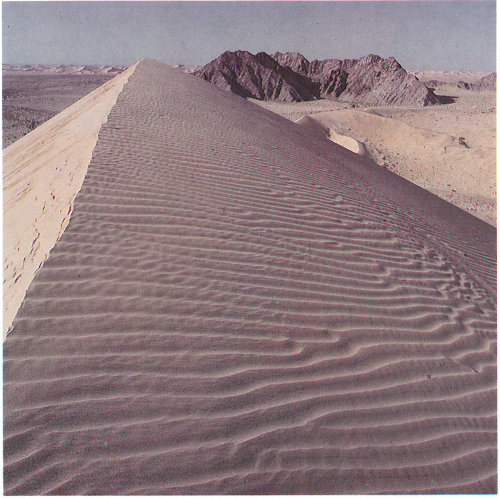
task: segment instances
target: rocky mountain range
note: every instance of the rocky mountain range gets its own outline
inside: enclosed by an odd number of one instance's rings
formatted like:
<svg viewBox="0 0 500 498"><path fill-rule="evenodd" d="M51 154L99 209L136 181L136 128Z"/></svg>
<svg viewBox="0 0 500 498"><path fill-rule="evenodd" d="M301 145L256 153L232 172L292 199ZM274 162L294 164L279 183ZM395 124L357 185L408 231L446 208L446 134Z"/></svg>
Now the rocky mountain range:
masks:
<svg viewBox="0 0 500 498"><path fill-rule="evenodd" d="M496 72L488 75L482 78L478 81L475 83L471 85L471 89L474 90L478 91L485 90L492 90L492 91L496 90L496 82L497 76Z"/></svg>
<svg viewBox="0 0 500 498"><path fill-rule="evenodd" d="M114 76L124 71L129 66L123 65L67 65L55 64L53 65L39 64L19 65L11 64L2 64L2 73L5 75L19 75L19 74L34 75L110 75Z"/></svg>
<svg viewBox="0 0 500 498"><path fill-rule="evenodd" d="M227 51L194 73L197 76L216 85L221 88L232 92L244 97L249 97L261 100L277 100L285 102L292 102L313 100L319 97L316 87L309 79L289 68L281 65L278 61L264 52L254 55L246 51Z"/></svg>
<svg viewBox="0 0 500 498"><path fill-rule="evenodd" d="M479 91L487 90L488 91L496 91L496 73L490 73L485 76L474 82L469 82L461 80L457 82L451 82L440 80L433 79L421 81L430 89L433 90L442 86L450 86L468 90Z"/></svg>
<svg viewBox="0 0 500 498"><path fill-rule="evenodd" d="M376 55L370 55L357 59L331 59L310 61L299 53L277 53L270 55L263 52L254 55L246 51L227 52L200 69L196 70L193 74L222 88L244 97L250 97L262 100L277 100L285 102L305 101L323 98L374 105L431 105L439 102L438 97L414 76L407 73L403 67L393 58L384 59Z"/></svg>

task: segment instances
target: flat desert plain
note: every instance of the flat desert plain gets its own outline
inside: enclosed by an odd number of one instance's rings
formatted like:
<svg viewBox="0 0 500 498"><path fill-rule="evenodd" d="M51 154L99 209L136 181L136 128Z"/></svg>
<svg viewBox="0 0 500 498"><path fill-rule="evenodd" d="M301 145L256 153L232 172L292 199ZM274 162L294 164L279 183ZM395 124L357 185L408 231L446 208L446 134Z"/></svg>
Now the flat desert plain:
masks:
<svg viewBox="0 0 500 498"><path fill-rule="evenodd" d="M41 248L33 228L30 239L4 253L21 262L17 274L6 274L4 286L23 296L4 343L4 485L6 494L274 494L497 493L496 306L496 228L388 170L318 134L321 123L304 127L184 72L151 60L143 60L4 150L4 186L10 178L10 213L4 216L27 221L26 198L45 221L32 227L59 226ZM97 116L91 128L84 127L86 111ZM39 181L54 169L53 182ZM25 279L25 263L35 270ZM85 141L78 140L79 129L85 130Z"/></svg>
<svg viewBox="0 0 500 498"><path fill-rule="evenodd" d="M86 71L76 66L4 66L2 73L3 149L9 145L97 88L123 70L123 68L109 68L105 66L95 67Z"/></svg>

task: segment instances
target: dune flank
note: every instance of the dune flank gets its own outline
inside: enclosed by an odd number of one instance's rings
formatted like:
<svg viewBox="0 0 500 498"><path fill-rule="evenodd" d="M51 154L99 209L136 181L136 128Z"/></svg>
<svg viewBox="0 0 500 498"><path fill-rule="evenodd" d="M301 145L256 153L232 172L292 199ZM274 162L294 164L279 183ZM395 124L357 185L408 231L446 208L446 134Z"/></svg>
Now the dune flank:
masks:
<svg viewBox="0 0 500 498"><path fill-rule="evenodd" d="M105 84L13 144L3 151L4 248L4 286L3 331L5 336L32 280L35 273L43 263L69 221L74 199L82 184L101 127L133 69L132 68Z"/></svg>
<svg viewBox="0 0 500 498"><path fill-rule="evenodd" d="M137 64L103 124L68 225L32 281L4 344L4 484L6 494L86 494L495 493L497 488L496 391L496 229L384 169L306 129L197 78L148 59Z"/></svg>

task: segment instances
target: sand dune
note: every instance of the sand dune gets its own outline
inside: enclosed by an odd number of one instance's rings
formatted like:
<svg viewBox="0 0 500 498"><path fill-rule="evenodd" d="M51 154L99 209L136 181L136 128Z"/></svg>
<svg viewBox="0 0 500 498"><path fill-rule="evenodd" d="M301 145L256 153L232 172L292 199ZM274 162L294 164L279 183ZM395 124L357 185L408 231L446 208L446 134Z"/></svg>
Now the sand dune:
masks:
<svg viewBox="0 0 500 498"><path fill-rule="evenodd" d="M437 197L300 126L178 70L147 60L138 63L102 126L83 185L77 195L69 224L32 282L4 345L4 481L6 494L59 494L432 493L496 493L496 229Z"/></svg>
<svg viewBox="0 0 500 498"><path fill-rule="evenodd" d="M320 136L322 136L353 152L360 155L368 155L364 144L347 135L342 134L338 131L340 127L332 121L328 119L324 119L324 116L312 115L314 116L305 116L297 120L296 123L306 128Z"/></svg>
<svg viewBox="0 0 500 498"><path fill-rule="evenodd" d="M343 109L311 114L310 118L327 131L330 139L355 152L359 152L359 144L363 144L362 152L367 153L375 162L388 168L400 175L481 218L490 223L496 224L496 179L495 175L496 163L494 122L491 129L480 128L476 130L471 126L463 136L425 128L424 119L415 119L420 126L416 126L405 122L405 115L401 120L382 115L383 109L361 111L352 109ZM434 121L437 123L446 116L446 109L436 111L429 110L440 116Z"/></svg>

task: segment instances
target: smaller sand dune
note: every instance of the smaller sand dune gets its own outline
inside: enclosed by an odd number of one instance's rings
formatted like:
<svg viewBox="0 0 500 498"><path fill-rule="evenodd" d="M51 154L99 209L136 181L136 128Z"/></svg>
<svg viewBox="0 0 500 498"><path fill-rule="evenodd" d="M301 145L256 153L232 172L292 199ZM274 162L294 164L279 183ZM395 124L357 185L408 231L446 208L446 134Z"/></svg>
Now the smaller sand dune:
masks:
<svg viewBox="0 0 500 498"><path fill-rule="evenodd" d="M47 258L50 251L63 232L69 221L74 199L81 187L100 129L134 67L114 78L13 144L5 149L3 157L4 237L4 338L36 272Z"/></svg>
<svg viewBox="0 0 500 498"><path fill-rule="evenodd" d="M447 133L413 126L400 120L380 115L376 110L362 111L351 109L342 109L313 114L307 119L302 119L297 122L326 135L332 140L350 150L359 153L359 147L377 163L388 168L407 179L419 185L490 223L496 224L495 150L493 142L487 140L487 136L474 134L472 142L467 142L465 138ZM483 135L489 135L487 129Z"/></svg>
<svg viewBox="0 0 500 498"><path fill-rule="evenodd" d="M311 131L319 136L325 137L343 147L359 155L367 155L367 150L363 143L360 142L349 136L339 133L335 124L328 126L310 116L305 116L295 121L295 122Z"/></svg>

